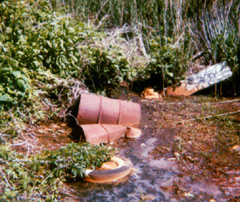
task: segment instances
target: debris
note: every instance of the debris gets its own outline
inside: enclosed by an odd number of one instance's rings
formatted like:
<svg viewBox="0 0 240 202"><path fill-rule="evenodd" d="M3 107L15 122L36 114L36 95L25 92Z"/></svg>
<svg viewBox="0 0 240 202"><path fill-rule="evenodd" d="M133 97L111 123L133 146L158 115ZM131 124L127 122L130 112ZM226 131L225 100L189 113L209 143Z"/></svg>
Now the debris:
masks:
<svg viewBox="0 0 240 202"><path fill-rule="evenodd" d="M104 183L113 182L121 179L127 176L132 170L132 163L128 159L121 157L117 156L113 156L109 162L111 162L113 163L111 168L107 169L103 169L95 170L88 169L86 170L84 180L90 182L100 183Z"/></svg>
<svg viewBox="0 0 240 202"><path fill-rule="evenodd" d="M109 143L114 141L122 137L124 137L127 131L127 127L125 126L119 125L101 124L86 124L79 127L81 127L87 142L98 145L98 144L103 143Z"/></svg>
<svg viewBox="0 0 240 202"><path fill-rule="evenodd" d="M151 201L155 199L155 196L147 194L148 195L143 195L140 197L141 201Z"/></svg>
<svg viewBox="0 0 240 202"><path fill-rule="evenodd" d="M92 144L109 143L118 139L125 136L129 138L137 138L142 134L140 129L128 127L130 125L136 125L140 123L141 115L141 108L140 104L136 103L130 102L114 99L107 98L102 96L98 96L90 94L83 93L80 95L80 99L79 103L75 128L73 130L72 134L75 138L82 137L88 142Z"/></svg>
<svg viewBox="0 0 240 202"><path fill-rule="evenodd" d="M239 111L231 112L220 114L209 116L203 117L199 117L188 119L175 122L175 121L173 122L178 123L184 123L190 121L200 120L209 119L213 118L218 117L226 116L240 113L240 109Z"/></svg>
<svg viewBox="0 0 240 202"><path fill-rule="evenodd" d="M174 156L177 158L179 158L181 156L178 152L174 152Z"/></svg>
<svg viewBox="0 0 240 202"><path fill-rule="evenodd" d="M198 91L208 87L212 85L227 79L231 77L233 72L231 70L227 65L225 61L224 62L213 65L206 68L202 70L197 73L190 76L180 82L181 84L175 88L173 87L169 87L165 90L167 95L182 96L188 96Z"/></svg>
<svg viewBox="0 0 240 202"><path fill-rule="evenodd" d="M184 195L186 197L194 197L194 195L189 192L185 192Z"/></svg>
<svg viewBox="0 0 240 202"><path fill-rule="evenodd" d="M137 174L138 172L138 168L132 168L131 173L130 174L137 178L139 178L139 175Z"/></svg>
<svg viewBox="0 0 240 202"><path fill-rule="evenodd" d="M82 93L80 97L80 101L77 116L78 124L105 124L126 125L130 125L138 124L140 123L141 115L141 108L140 104L131 102L124 101L116 99L112 99L101 96L98 96L90 94Z"/></svg>
<svg viewBox="0 0 240 202"><path fill-rule="evenodd" d="M232 151L235 152L239 153L240 151L240 145L235 145L232 147Z"/></svg>
<svg viewBox="0 0 240 202"><path fill-rule="evenodd" d="M117 167L117 163L112 161L108 161L108 162L103 163L101 167L101 168L98 169L100 170L107 170L112 169Z"/></svg>
<svg viewBox="0 0 240 202"><path fill-rule="evenodd" d="M158 99L162 101L163 101L163 99L161 95L157 92L156 91L155 93L153 88L145 88L143 92L141 93L141 97L148 99Z"/></svg>
<svg viewBox="0 0 240 202"><path fill-rule="evenodd" d="M141 130L136 128L131 127L127 127L127 131L126 136L128 138L137 138L141 136Z"/></svg>
<svg viewBox="0 0 240 202"><path fill-rule="evenodd" d="M228 170L230 171L226 171L225 174L229 176L236 175L240 175L240 170Z"/></svg>

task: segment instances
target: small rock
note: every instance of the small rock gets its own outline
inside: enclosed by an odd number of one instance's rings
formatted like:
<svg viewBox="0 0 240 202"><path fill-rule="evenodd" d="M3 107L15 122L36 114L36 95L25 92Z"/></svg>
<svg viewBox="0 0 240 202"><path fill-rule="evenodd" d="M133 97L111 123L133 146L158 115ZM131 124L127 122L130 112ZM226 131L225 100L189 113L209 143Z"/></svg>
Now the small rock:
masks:
<svg viewBox="0 0 240 202"><path fill-rule="evenodd" d="M192 162L198 161L198 158L194 157L196 158L189 156L185 157L190 160Z"/></svg>
<svg viewBox="0 0 240 202"><path fill-rule="evenodd" d="M188 141L188 144L191 145L192 145L192 141Z"/></svg>
<svg viewBox="0 0 240 202"><path fill-rule="evenodd" d="M194 197L194 195L189 192L185 192L184 195L186 197Z"/></svg>
<svg viewBox="0 0 240 202"><path fill-rule="evenodd" d="M181 155L177 152L174 152L174 156L177 158L181 157L179 156Z"/></svg>

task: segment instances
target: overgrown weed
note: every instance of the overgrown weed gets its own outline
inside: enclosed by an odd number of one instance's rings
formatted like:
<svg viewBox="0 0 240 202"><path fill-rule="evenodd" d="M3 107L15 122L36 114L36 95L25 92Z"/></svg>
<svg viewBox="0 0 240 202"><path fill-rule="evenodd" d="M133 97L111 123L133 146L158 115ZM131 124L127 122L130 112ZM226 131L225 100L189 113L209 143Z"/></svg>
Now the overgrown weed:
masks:
<svg viewBox="0 0 240 202"><path fill-rule="evenodd" d="M0 190L1 194L0 199L2 201L9 201L13 200L22 201L28 201L32 200L37 201L57 201L61 200L61 194L59 191L60 187L63 188L63 182L71 180L76 180L84 177L84 173L87 168L94 169L101 166L102 163L108 161L115 151L104 146L97 146L86 144L71 143L55 151L51 152L46 150L39 154L34 156L32 155L27 157L20 154L18 154L10 149L10 145L0 145L0 178L2 182L0 185Z"/></svg>

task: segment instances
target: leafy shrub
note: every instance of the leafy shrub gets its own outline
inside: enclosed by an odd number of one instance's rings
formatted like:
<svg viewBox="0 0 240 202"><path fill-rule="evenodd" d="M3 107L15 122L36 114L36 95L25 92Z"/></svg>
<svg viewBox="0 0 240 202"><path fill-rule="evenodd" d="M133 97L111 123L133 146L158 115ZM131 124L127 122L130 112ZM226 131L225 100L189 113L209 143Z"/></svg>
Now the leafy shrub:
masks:
<svg viewBox="0 0 240 202"><path fill-rule="evenodd" d="M85 52L88 62L83 65L83 74L85 83L92 91L99 92L106 92L107 95L111 94L111 91L118 86L120 82L128 79L128 72L130 69L129 63L124 54L120 49L113 47L110 48L106 47L96 46L98 47L92 47L89 49L81 49Z"/></svg>
<svg viewBox="0 0 240 202"><path fill-rule="evenodd" d="M19 100L23 100L26 96L26 92L29 87L28 82L30 81L29 80L22 71L17 70L13 71L11 67L2 67L0 70L0 110L1 108L1 104L3 104L7 106L15 105L17 104Z"/></svg>
<svg viewBox="0 0 240 202"><path fill-rule="evenodd" d="M0 171L0 178L2 182L0 186L0 201L27 201L31 200L42 201L59 201L61 197L59 193L59 187L62 186L62 182L68 180L73 180L84 176L84 172L88 167L93 169L101 166L101 164L109 160L114 151L104 146L98 146L87 144L78 144L72 143L53 152L47 151L42 152L40 155L26 158L9 149L9 147L4 145L0 145L0 160L1 164Z"/></svg>
<svg viewBox="0 0 240 202"><path fill-rule="evenodd" d="M0 30L1 34L0 39L0 63L1 67L0 74L0 109L8 109L19 104L29 102L37 90L41 89L49 83L44 72L49 72L55 75L60 79L69 79L73 78L84 81L89 84L91 89L95 91L104 91L109 90L110 86L114 88L126 75L129 65L127 60L119 48L100 46L96 46L95 40L100 42L104 34L98 32L93 28L78 21L60 11L56 11L52 10L47 1L37 1L32 0L24 3L13 1L5 1L0 4Z"/></svg>
<svg viewBox="0 0 240 202"><path fill-rule="evenodd" d="M100 167L102 163L110 160L111 154L114 150L110 150L106 147L87 144L80 144L72 143L68 145L59 149L59 150L51 152L47 151L43 153L44 158L48 163L49 169L53 171L54 177L63 177L69 179L75 179L78 177L84 177L84 171L88 168L94 169ZM42 157L39 158L42 159Z"/></svg>
<svg viewBox="0 0 240 202"><path fill-rule="evenodd" d="M7 108L11 107L24 100L30 99L28 95L34 87L32 81L36 82L35 79L44 80L44 78L40 78L39 72L42 70L49 70L63 78L74 75L76 78L76 72L81 68L76 64L79 64L79 53L78 48L74 45L79 41L78 33L83 26L79 26L79 24L74 21L69 21L67 16L60 16L60 13L53 13L45 1L34 4L34 0L24 4L16 2L5 1L0 4L1 21L0 28L2 34L0 41L1 46L0 63L1 67L0 82L0 103L2 107Z"/></svg>
<svg viewBox="0 0 240 202"><path fill-rule="evenodd" d="M151 82L156 85L156 87L161 88L175 83L180 80L187 68L187 64L188 58L183 52L181 48L171 44L171 39L168 40L168 44L166 45L161 45L160 41L157 39L152 39L149 44L150 44L151 56L151 61L147 67L146 69L146 73L150 78Z"/></svg>

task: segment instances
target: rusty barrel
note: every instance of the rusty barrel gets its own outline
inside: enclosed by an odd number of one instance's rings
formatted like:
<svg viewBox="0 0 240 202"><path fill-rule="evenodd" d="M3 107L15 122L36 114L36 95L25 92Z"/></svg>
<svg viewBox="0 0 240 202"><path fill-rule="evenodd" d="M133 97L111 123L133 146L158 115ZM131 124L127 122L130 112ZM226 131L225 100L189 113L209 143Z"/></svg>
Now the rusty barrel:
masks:
<svg viewBox="0 0 240 202"><path fill-rule="evenodd" d="M141 115L141 109L140 104L131 102L108 98L101 96L94 95L90 94L82 93L80 96L80 100L78 112L77 116L78 124L105 124L128 125L135 125L140 123Z"/></svg>
<svg viewBox="0 0 240 202"><path fill-rule="evenodd" d="M122 137L124 137L127 131L127 127L125 126L120 125L102 124L83 124L85 125L80 125L80 126L82 129L87 142L98 145L98 144L103 143L109 143L114 141Z"/></svg>

